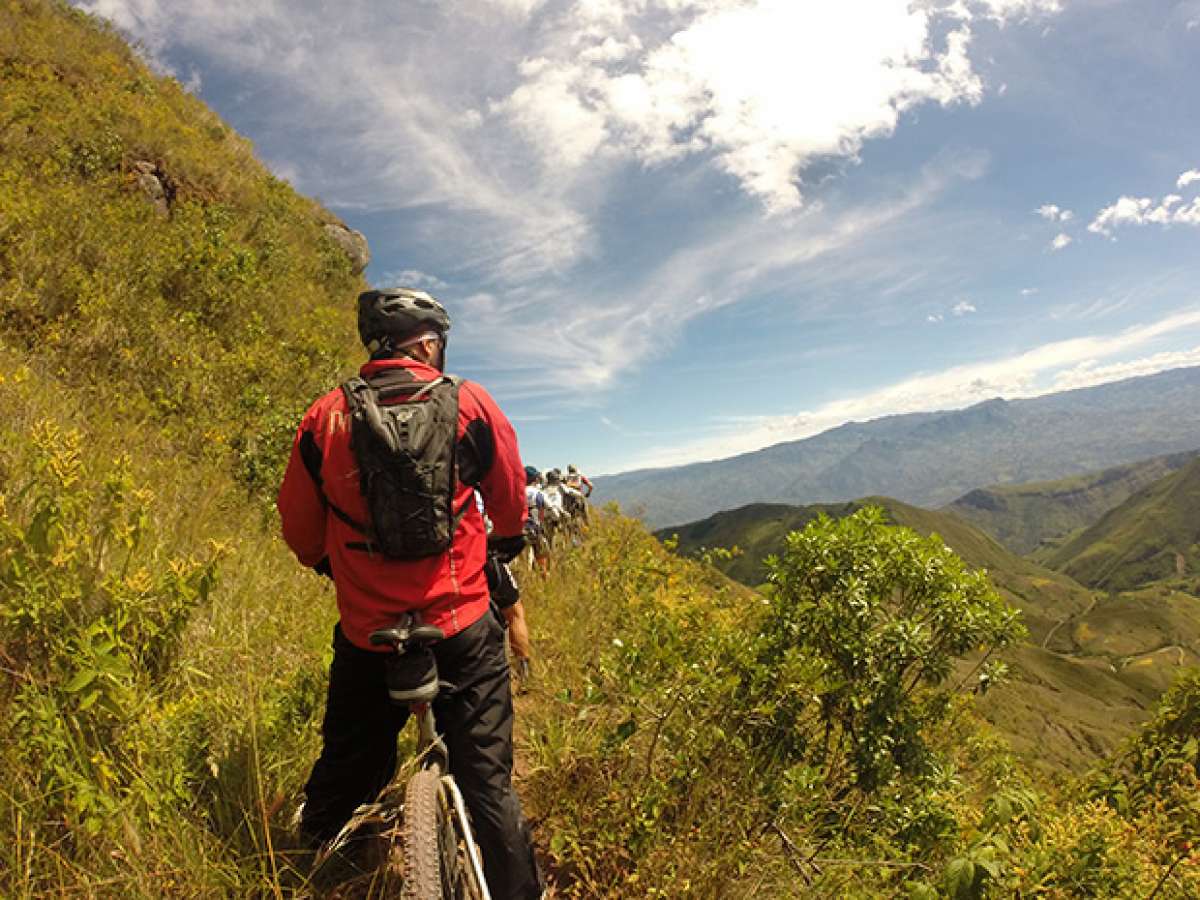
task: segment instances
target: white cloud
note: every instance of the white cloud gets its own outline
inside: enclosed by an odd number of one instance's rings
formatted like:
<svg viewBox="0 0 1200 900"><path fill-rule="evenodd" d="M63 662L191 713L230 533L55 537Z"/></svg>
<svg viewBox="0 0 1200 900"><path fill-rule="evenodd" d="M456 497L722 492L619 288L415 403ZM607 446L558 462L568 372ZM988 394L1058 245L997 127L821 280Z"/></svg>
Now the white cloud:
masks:
<svg viewBox="0 0 1200 900"><path fill-rule="evenodd" d="M607 0L576 3L572 27L560 32L522 65L521 83L494 107L543 155L543 162L561 175L585 164L598 152L628 154L647 165L662 165L689 155L709 158L773 213L801 206L804 171L814 161L855 160L866 141L892 135L905 112L923 104L979 103L983 89L970 61L970 21L978 15L1003 19L1056 10L1056 3L991 1L942 7L899 0L814 4L782 0ZM664 10L672 15L664 28Z"/></svg>
<svg viewBox="0 0 1200 900"><path fill-rule="evenodd" d="M612 385L617 375L666 350L687 325L700 316L735 303L763 288L786 290L792 277L808 290L824 262L842 279L868 266L856 255L853 267L838 255L895 239L894 229L902 227L910 232L919 225L915 214L961 180L981 177L987 159L970 154L963 158L940 157L898 196L837 212L822 211L784 228L747 210L738 219L715 222L707 236L665 256L657 266L614 291L597 292L585 284L565 292L558 284L538 288L522 300L506 299L502 314L489 317L504 332L478 332L469 346L505 372L505 390L511 397L567 391L587 394Z"/></svg>
<svg viewBox="0 0 1200 900"><path fill-rule="evenodd" d="M1058 13L1061 9L1061 0L982 0L977 5L984 9L990 17L1000 20L1019 19L1029 18L1039 14Z"/></svg>
<svg viewBox="0 0 1200 900"><path fill-rule="evenodd" d="M1104 365L1094 360L1085 361L1069 369L1056 374L1053 383L1053 390L1060 391L1088 387L1109 382L1153 374L1175 368L1200 365L1200 345L1188 350L1163 352L1137 359Z"/></svg>
<svg viewBox="0 0 1200 900"><path fill-rule="evenodd" d="M1034 295L1038 293L1039 289L1035 287L1030 287L1028 288L1024 288L1020 290L1020 294L1025 297Z"/></svg>
<svg viewBox="0 0 1200 900"><path fill-rule="evenodd" d="M545 0L484 0L485 4L489 4L498 8L507 13L523 18L527 18L537 9L544 5Z"/></svg>
<svg viewBox="0 0 1200 900"><path fill-rule="evenodd" d="M1181 206L1182 196L1170 194L1157 201L1149 198L1120 197L1116 202L1100 211L1088 226L1089 232L1111 237L1116 228L1121 227L1154 224L1166 226L1176 224L1200 226L1200 196Z"/></svg>
<svg viewBox="0 0 1200 900"><path fill-rule="evenodd" d="M1051 242L1051 249L1055 251L1062 250L1074 241L1071 236L1065 233L1059 233Z"/></svg>
<svg viewBox="0 0 1200 900"><path fill-rule="evenodd" d="M412 287L431 290L440 290L449 286L446 282L436 276L414 269L406 269L398 271L386 271L379 282L379 286L399 286Z"/></svg>
<svg viewBox="0 0 1200 900"><path fill-rule="evenodd" d="M1200 169L1191 169L1181 174L1177 180L1176 184L1177 188L1182 189L1194 182L1200 181Z"/></svg>
<svg viewBox="0 0 1200 900"><path fill-rule="evenodd" d="M1064 209L1054 204L1044 204L1036 209L1035 213L1048 221L1055 222L1065 223L1071 220L1074 215L1072 211L1068 209Z"/></svg>
<svg viewBox="0 0 1200 900"><path fill-rule="evenodd" d="M590 393L669 345L691 319L750 296L755 287L861 241L926 203L948 181L979 176L982 157L958 159L940 180L923 177L911 193L827 214L812 201L798 214L809 166L819 164L823 175L855 162L866 142L891 136L908 114L928 106L979 103L984 91L973 66L971 34L984 19L1020 17L1054 10L1051 3L877 0L816 4L774 0L462 0L452 14L431 3L381 5L367 0L344 0L332 28L328 6L315 0L245 0L233 5L215 0L78 0L81 6L113 20L157 54L201 60L206 70L247 85L245 104L259 122L255 141L299 189L318 194L331 206L367 211L386 226L368 236L379 261L418 259L442 279L489 292L495 313L456 338L533 390ZM712 201L727 215L669 244L654 269L589 280L579 274L600 252L597 222L609 212L617 176L637 166L659 166L664 193L686 196L713 166L777 217L771 222L731 192ZM547 335L543 341L505 340L532 328Z"/></svg>
<svg viewBox="0 0 1200 900"><path fill-rule="evenodd" d="M927 321L934 324L944 322L944 314L938 313L927 315Z"/></svg>
<svg viewBox="0 0 1200 900"><path fill-rule="evenodd" d="M968 301L964 300L957 303L951 310L954 316L959 317L977 312L976 306Z"/></svg>
<svg viewBox="0 0 1200 900"><path fill-rule="evenodd" d="M1009 399L1025 398L1200 363L1200 345L1185 351L1158 352L1147 356L1104 363L1106 359L1130 355L1156 339L1200 328L1200 310L1191 310L1110 335L1094 335L1049 343L1012 356L916 375L884 387L795 414L761 417L757 422L723 430L712 437L684 445L654 448L623 469L679 465L691 462L722 458L779 443L811 436L849 421L862 421L893 414L954 409L999 396Z"/></svg>

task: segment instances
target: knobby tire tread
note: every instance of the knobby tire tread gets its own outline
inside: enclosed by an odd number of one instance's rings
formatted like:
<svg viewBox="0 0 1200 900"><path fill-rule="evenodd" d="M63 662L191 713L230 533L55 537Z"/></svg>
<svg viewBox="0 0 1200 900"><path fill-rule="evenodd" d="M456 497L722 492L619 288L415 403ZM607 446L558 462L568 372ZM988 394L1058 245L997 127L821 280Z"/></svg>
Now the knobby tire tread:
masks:
<svg viewBox="0 0 1200 900"><path fill-rule="evenodd" d="M437 772L431 769L424 769L417 772L406 785L402 844L404 856L403 885L400 896L402 900L441 900L443 893L439 844L440 824L440 779Z"/></svg>

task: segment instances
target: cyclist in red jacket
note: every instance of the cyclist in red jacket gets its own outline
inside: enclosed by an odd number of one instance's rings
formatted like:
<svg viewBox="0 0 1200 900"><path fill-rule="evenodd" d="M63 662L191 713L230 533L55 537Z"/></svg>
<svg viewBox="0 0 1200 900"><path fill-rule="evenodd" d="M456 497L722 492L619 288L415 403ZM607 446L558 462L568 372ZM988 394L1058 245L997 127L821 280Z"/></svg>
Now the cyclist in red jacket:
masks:
<svg viewBox="0 0 1200 900"><path fill-rule="evenodd" d="M472 381L459 381L453 492L454 523L448 550L416 560L385 557L363 534L370 517L350 439L350 408L343 389L331 391L311 405L299 426L278 499L284 537L300 562L335 580L340 622L335 628L322 750L306 786L300 829L314 845L334 837L359 804L371 800L393 776L397 761L397 736L407 717L407 709L390 702L384 680L385 653L368 643L369 632L393 625L402 613L415 610L447 636L434 647L441 678L456 686L440 695L433 710L450 752L451 767L469 807L493 898L535 898L543 892L527 826L511 782L513 713L502 617L491 602L488 583L489 549L505 562L523 549L525 475L513 427L487 392ZM365 380L381 376L431 382L441 376L450 321L444 308L425 292L403 288L366 291L358 297L358 329L371 357L359 374ZM482 513L473 499L477 488L495 529L489 541Z"/></svg>

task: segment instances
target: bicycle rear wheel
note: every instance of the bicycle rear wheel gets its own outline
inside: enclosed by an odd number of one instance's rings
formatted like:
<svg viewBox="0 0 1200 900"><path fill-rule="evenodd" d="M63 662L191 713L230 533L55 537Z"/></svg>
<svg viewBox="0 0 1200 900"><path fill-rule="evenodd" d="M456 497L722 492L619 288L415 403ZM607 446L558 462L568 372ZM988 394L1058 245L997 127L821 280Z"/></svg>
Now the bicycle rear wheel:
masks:
<svg viewBox="0 0 1200 900"><path fill-rule="evenodd" d="M440 777L434 769L421 769L408 782L405 793L404 820L401 836L404 858L401 900L441 900L445 895L442 868L445 816L440 797Z"/></svg>

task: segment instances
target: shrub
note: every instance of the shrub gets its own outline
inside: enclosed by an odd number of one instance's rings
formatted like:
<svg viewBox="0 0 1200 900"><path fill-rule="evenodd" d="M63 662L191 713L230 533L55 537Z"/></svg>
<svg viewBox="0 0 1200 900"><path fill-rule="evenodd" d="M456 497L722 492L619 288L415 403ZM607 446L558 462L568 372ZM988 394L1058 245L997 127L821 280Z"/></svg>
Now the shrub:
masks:
<svg viewBox="0 0 1200 900"><path fill-rule="evenodd" d="M773 719L795 752L812 752L833 774L846 751L857 788L873 791L898 775L926 773L930 762L924 735L946 719L955 690L947 684L955 659L973 652L989 654L1024 635L1016 612L1002 601L983 572L973 572L937 537L924 538L910 529L886 525L881 510L867 508L839 521L822 516L800 532L789 534L783 557L768 560L771 607L764 624L758 664L779 685Z"/></svg>

